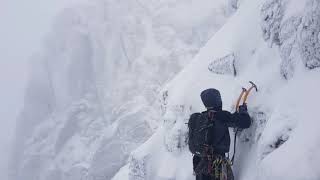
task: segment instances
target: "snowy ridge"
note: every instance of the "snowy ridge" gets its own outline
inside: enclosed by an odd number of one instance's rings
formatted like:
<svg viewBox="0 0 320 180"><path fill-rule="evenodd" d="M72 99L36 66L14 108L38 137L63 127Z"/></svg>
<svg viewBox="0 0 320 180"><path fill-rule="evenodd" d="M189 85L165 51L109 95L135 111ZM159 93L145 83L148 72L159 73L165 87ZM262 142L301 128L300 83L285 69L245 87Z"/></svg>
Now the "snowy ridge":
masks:
<svg viewBox="0 0 320 180"><path fill-rule="evenodd" d="M193 180L191 157L185 143L186 119L190 113L203 110L199 94L204 88L215 87L221 91L224 104L224 109L232 111L234 102L241 90L241 86L247 86L249 79L257 83L260 92L252 94L249 98L249 112L253 119L253 124L251 128L240 132L235 164L233 168L237 179L254 180L284 179L315 180L320 178L320 170L316 163L320 160L320 156L316 153L319 146L318 140L320 135L317 131L319 122L317 122L317 103L320 99L319 92L319 69L315 69L318 65L319 61L315 52L320 43L319 38L318 11L319 2L314 0L306 1L283 1L277 0L259 1L247 0L242 3L239 9L215 35L188 65L171 81L164 87L163 92L166 98L166 111L163 117L164 126L147 142L158 146L163 145L156 150L150 150L148 145L142 146L131 154L133 159L140 159L139 168L145 176L137 178L132 172L137 170L131 164L137 164L136 160L129 162L129 166L124 167L113 180L124 179L123 174L128 173L128 179L179 180ZM235 63L238 73L236 77L214 74L208 71L212 60L224 57L231 53L235 54ZM301 9L294 9L298 4ZM302 18L302 22L295 20ZM310 41L314 42L311 46Z"/></svg>
<svg viewBox="0 0 320 180"><path fill-rule="evenodd" d="M320 176L318 149L320 145L319 140L317 111L320 100L319 70L320 62L320 1L314 0L163 0L95 0L66 10L59 16L40 53L33 57L32 72L25 98L25 106L18 120L15 148L11 162L10 180L191 180L195 179L192 170L192 157L187 147L187 122L190 114L204 109L200 99L200 93L203 89L214 87L221 91L224 109L233 111L235 100L241 91L241 87L247 87L249 79L258 85L259 91L251 94L248 100L248 108L253 121L252 127L239 133L235 163L233 167L236 178L240 180L284 180L318 180Z"/></svg>

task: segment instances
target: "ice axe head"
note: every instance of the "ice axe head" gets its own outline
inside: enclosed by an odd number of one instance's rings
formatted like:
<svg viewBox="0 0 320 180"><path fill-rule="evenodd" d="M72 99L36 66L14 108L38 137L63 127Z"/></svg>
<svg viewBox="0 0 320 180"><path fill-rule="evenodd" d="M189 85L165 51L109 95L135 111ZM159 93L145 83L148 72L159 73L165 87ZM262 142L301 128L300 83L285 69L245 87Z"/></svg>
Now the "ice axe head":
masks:
<svg viewBox="0 0 320 180"><path fill-rule="evenodd" d="M251 87L255 88L256 91L258 91L256 84L251 81L248 82L253 86Z"/></svg>
<svg viewBox="0 0 320 180"><path fill-rule="evenodd" d="M248 92L247 90L243 100L243 104L245 104L249 94L250 94L251 90L254 89L257 91L258 91L256 84L251 81L248 82L252 85L251 86L248 90Z"/></svg>

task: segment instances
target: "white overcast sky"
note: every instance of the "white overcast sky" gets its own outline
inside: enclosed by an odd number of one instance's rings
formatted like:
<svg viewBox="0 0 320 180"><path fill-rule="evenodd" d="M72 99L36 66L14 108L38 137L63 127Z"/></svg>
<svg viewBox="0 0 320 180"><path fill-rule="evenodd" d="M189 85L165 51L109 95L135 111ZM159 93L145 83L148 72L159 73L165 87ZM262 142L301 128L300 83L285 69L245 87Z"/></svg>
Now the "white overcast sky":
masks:
<svg viewBox="0 0 320 180"><path fill-rule="evenodd" d="M15 121L16 117L23 106L23 94L27 79L28 63L29 57L34 53L40 49L43 37L47 34L51 27L54 18L63 7L70 6L71 0L0 0L0 179L8 179L3 175L6 171L6 163L12 135L14 131Z"/></svg>

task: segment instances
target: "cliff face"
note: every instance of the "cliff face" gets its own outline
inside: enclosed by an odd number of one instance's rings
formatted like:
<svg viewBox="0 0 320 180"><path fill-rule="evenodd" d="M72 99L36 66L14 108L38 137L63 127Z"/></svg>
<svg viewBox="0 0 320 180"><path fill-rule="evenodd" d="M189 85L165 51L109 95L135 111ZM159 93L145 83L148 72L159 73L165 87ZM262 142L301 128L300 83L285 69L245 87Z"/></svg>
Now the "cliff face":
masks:
<svg viewBox="0 0 320 180"><path fill-rule="evenodd" d="M33 59L33 69L25 97L25 106L18 121L15 150L11 163L11 180L77 180L81 179L90 180L193 180L191 157L187 145L187 122L190 114L204 109L199 95L202 90L213 87L219 89L222 95L224 109L234 112L234 103L242 88L250 85L248 81L254 81L258 86L259 91L251 94L248 100L248 109L252 119L252 126L239 134L235 162L233 169L237 179L253 180L276 179L320 179L320 170L316 164L320 159L317 154L319 138L317 116L320 86L319 87L320 3L316 0L180 0L171 1L146 0L126 1L100 0L84 4L64 10L57 19L42 49Z"/></svg>
<svg viewBox="0 0 320 180"><path fill-rule="evenodd" d="M235 162L233 169L237 179L280 179L320 179L319 168L315 165L320 159L316 152L319 146L317 140L320 135L317 131L317 103L320 99L318 94L320 87L317 83L319 79L318 59L316 53L319 42L319 35L318 14L319 2L312 0L301 1L295 0L283 1L279 0L257 1L248 0L241 3L237 11L226 23L208 42L188 65L168 83L164 86L162 91L164 99L163 104L164 114L162 118L164 125L145 143L132 153L128 165L121 170L114 179L129 179L190 180L194 179L192 172L192 157L188 150L186 142L188 130L186 124L190 113L204 110L199 96L200 92L207 88L214 87L221 91L225 110L234 111L234 102L241 91L241 87L250 87L249 80L254 81L258 86L259 91L250 95L248 102L249 113L252 118L252 126L239 134Z"/></svg>
<svg viewBox="0 0 320 180"><path fill-rule="evenodd" d="M32 57L32 70L25 96L25 104L18 120L15 145L10 168L11 180L31 179L57 180L102 179L111 179L121 167L125 165L131 152L148 139L162 123L161 99L158 95L163 84L170 79L187 64L214 33L219 29L234 10L228 2L203 0L199 1L122 1L102 0L80 5L66 9L58 16L39 53Z"/></svg>

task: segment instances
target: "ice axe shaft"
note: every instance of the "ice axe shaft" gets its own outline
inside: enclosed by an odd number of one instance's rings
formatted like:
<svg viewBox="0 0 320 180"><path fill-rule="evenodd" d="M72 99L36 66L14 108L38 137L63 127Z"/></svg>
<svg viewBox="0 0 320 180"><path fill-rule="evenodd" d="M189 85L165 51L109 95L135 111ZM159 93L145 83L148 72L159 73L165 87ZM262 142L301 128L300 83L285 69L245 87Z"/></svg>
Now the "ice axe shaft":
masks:
<svg viewBox="0 0 320 180"><path fill-rule="evenodd" d="M246 88L242 88L242 92L240 94L236 103L236 111L240 110L239 109L239 105L241 100L243 96L247 91L247 89Z"/></svg>
<svg viewBox="0 0 320 180"><path fill-rule="evenodd" d="M239 111L239 107L241 99L243 98L243 104L245 104L249 95L253 88L254 89L257 91L258 91L256 84L251 81L248 82L252 85L251 86L248 90L246 88L242 88L242 91L238 98L236 105L236 109L237 113Z"/></svg>
<svg viewBox="0 0 320 180"><path fill-rule="evenodd" d="M254 89L255 89L257 93L258 90L256 84L251 81L248 82L252 85L251 86L246 92L244 96L243 103L244 104L245 104L249 95L253 88Z"/></svg>

